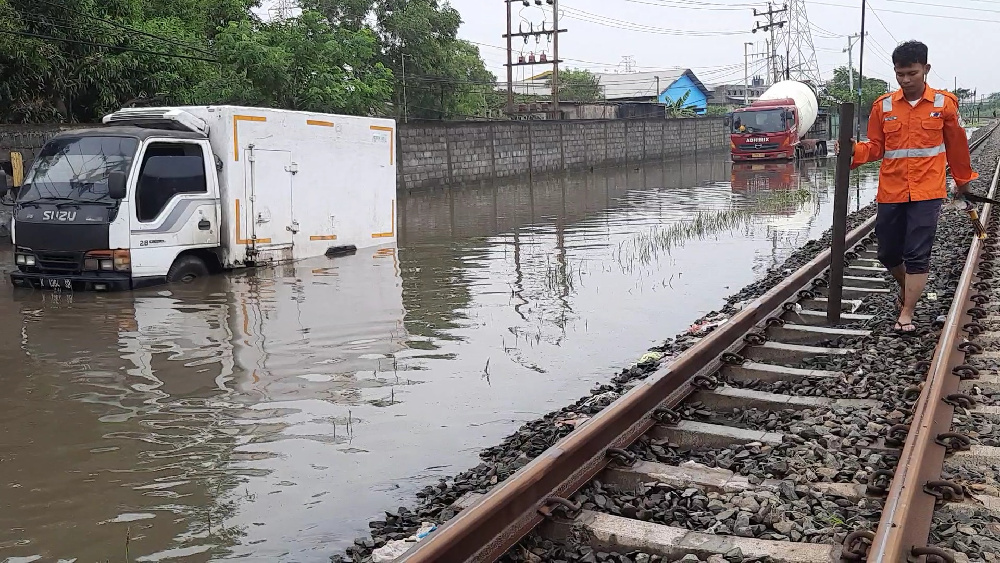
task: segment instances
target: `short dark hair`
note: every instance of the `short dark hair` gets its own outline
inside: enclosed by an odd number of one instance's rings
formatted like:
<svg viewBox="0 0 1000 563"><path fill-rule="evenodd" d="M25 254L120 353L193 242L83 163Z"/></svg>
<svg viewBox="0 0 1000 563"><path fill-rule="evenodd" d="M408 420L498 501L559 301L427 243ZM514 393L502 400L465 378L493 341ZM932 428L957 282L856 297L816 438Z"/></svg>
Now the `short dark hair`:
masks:
<svg viewBox="0 0 1000 563"><path fill-rule="evenodd" d="M895 66L909 66L916 64L926 65L928 61L928 47L922 42L912 40L899 44L892 53L892 61Z"/></svg>

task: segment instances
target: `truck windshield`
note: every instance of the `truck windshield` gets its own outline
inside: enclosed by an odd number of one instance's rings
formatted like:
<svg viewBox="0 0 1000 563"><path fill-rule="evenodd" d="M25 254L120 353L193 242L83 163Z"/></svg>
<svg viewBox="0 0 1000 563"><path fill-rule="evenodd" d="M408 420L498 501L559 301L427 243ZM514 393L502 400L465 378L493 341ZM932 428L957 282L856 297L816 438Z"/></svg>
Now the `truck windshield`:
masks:
<svg viewBox="0 0 1000 563"><path fill-rule="evenodd" d="M89 136L84 137L57 139L46 144L34 162L23 183L18 200L22 204L40 200L113 203L109 195L108 175L114 171L128 172L138 146L138 139L126 137L105 137Z"/></svg>
<svg viewBox="0 0 1000 563"><path fill-rule="evenodd" d="M732 128L732 133L772 133L781 132L786 129L783 114L785 110L781 109L767 109L769 110L746 111L738 112L733 115Z"/></svg>

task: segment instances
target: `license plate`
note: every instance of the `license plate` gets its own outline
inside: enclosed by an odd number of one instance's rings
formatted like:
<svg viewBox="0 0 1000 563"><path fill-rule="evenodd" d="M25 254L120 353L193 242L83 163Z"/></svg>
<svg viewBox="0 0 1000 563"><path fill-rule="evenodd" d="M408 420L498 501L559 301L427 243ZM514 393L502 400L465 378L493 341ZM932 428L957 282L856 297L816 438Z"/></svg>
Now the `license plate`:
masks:
<svg viewBox="0 0 1000 563"><path fill-rule="evenodd" d="M752 156L752 158L765 158L765 154L763 153L753 153Z"/></svg>
<svg viewBox="0 0 1000 563"><path fill-rule="evenodd" d="M72 289L72 280L68 279L52 278L45 278L41 280L42 286L47 288L56 289Z"/></svg>
<svg viewBox="0 0 1000 563"><path fill-rule="evenodd" d="M758 170L764 170L766 166L762 165L758 164L759 165L753 165L751 166L751 170L757 171Z"/></svg>

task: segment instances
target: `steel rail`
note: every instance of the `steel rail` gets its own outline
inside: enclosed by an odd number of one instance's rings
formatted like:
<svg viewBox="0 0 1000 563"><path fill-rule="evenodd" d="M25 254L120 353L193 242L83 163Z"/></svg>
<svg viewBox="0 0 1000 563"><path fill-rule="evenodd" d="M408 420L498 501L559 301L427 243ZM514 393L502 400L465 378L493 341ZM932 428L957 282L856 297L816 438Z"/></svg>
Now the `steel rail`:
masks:
<svg viewBox="0 0 1000 563"><path fill-rule="evenodd" d="M485 494L399 558L395 563L492 563L517 543L552 512L552 506L569 497L601 472L608 463L610 451L627 447L653 427L657 410L674 408L696 390L695 379L714 373L723 366L719 356L728 351L736 351L744 346L743 336L764 322L831 265L832 250L828 247L808 263L750 304L724 324L676 358L674 362L660 369L542 453L510 477ZM845 248L853 248L874 229L874 216L847 234ZM999 123L971 145L978 146L995 131Z"/></svg>
<svg viewBox="0 0 1000 563"><path fill-rule="evenodd" d="M655 425L654 412L659 409L675 407L696 390L694 380L699 376L710 375L722 367L720 356L726 352L743 347L743 336L766 320L830 265L832 252L829 247L805 265L749 305L713 332L594 416L460 513L396 561L410 563L428 563L493 562L541 522L555 499L567 498L592 479L608 464L608 450L626 448ZM846 248L852 248L874 229L874 216L847 234Z"/></svg>
<svg viewBox="0 0 1000 563"><path fill-rule="evenodd" d="M945 398L959 390L961 377L952 371L965 362L966 352L958 347L963 340L962 335L970 321L971 291L984 242L977 237L973 237L963 272L930 366L925 384L914 409L914 416L884 506L881 519L868 553L868 562L898 563L917 556L912 549L927 546L937 497L925 491L925 484L940 480L947 451L939 437L951 429L955 408ZM998 160L989 191L989 197L994 198L1000 176L1000 160ZM981 216L983 223L988 224L992 209L992 204L985 204ZM992 130L981 138L986 139L992 134Z"/></svg>

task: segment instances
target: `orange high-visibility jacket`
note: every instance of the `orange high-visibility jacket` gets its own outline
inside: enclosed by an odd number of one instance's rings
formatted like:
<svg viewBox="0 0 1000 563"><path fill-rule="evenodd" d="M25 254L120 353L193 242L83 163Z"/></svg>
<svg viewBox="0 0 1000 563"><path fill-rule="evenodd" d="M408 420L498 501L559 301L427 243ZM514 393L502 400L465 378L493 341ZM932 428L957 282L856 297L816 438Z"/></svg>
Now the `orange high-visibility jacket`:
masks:
<svg viewBox="0 0 1000 563"><path fill-rule="evenodd" d="M852 168L882 159L877 199L878 203L895 203L947 198L946 165L951 165L951 173L957 185L962 186L978 178L978 174L972 170L967 134L959 121L958 100L952 93L927 87L923 96L914 107L905 99L901 90L882 96L874 103L868 126L868 141L855 143Z"/></svg>

